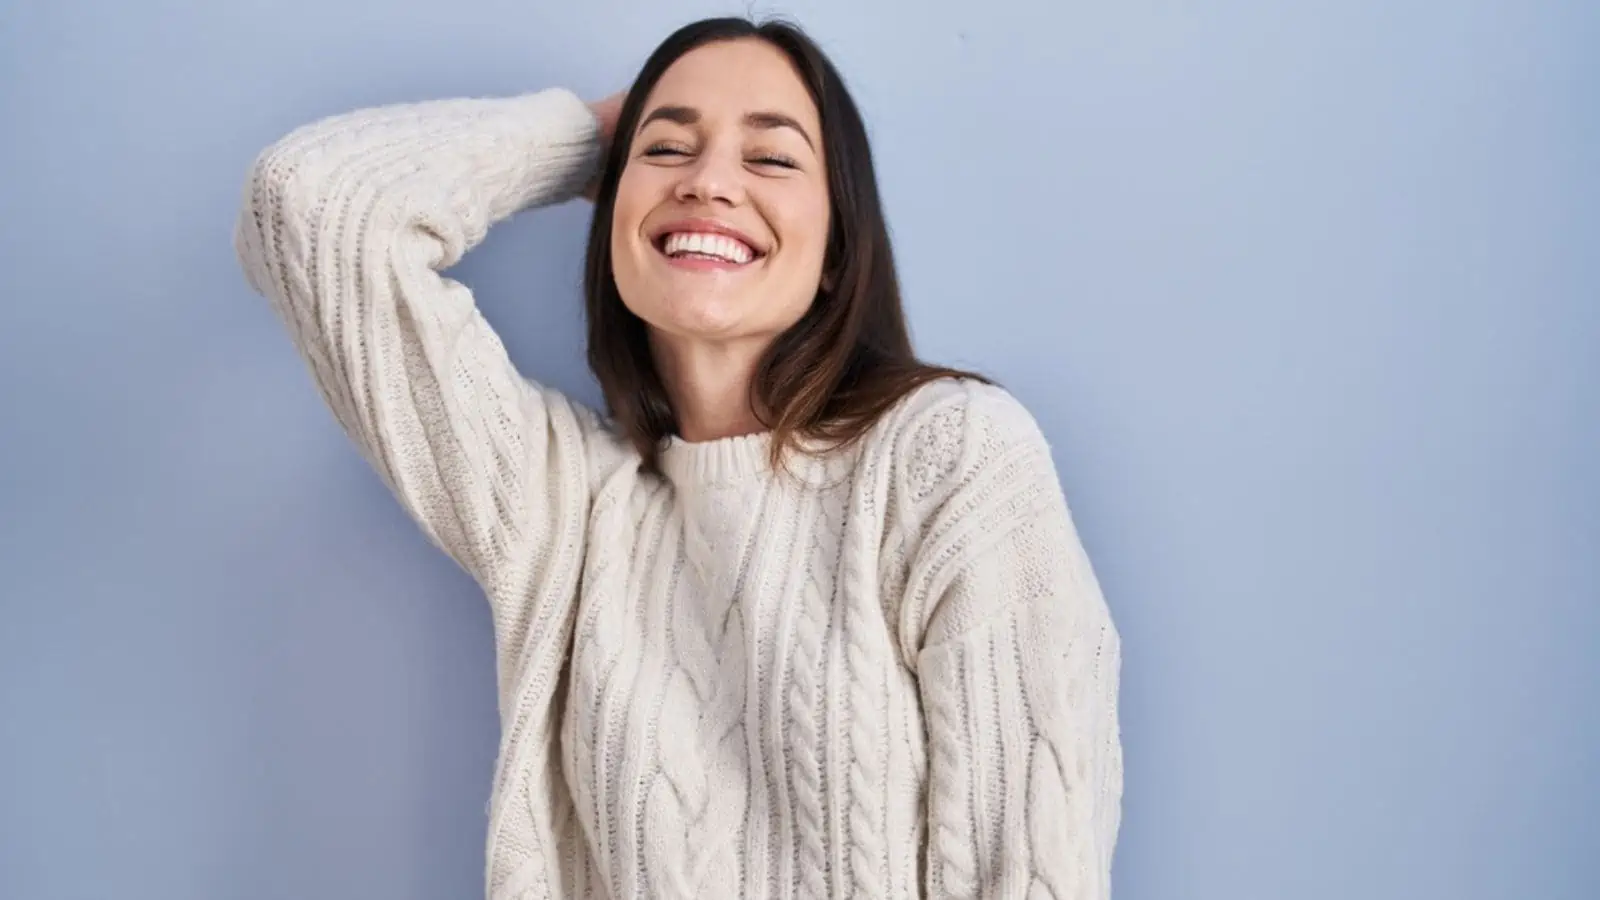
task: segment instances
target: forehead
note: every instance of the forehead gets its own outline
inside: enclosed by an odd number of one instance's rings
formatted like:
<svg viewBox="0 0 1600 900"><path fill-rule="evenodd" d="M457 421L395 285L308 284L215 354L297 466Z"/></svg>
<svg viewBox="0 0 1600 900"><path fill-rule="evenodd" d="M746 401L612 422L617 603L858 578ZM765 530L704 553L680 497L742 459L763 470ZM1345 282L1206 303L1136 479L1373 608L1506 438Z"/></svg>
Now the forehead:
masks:
<svg viewBox="0 0 1600 900"><path fill-rule="evenodd" d="M712 43L696 48L678 59L667 69L654 87L645 106L646 111L660 105L680 105L694 108L710 119L741 117L754 111L774 111L789 114L814 133L819 123L816 107L793 65L784 53L766 42L754 38Z"/></svg>

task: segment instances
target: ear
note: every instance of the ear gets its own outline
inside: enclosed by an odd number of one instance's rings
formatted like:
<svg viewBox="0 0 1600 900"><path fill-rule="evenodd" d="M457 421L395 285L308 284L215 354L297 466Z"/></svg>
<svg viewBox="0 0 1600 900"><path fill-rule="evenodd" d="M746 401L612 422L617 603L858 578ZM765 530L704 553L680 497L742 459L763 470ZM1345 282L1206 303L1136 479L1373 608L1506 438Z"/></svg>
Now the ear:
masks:
<svg viewBox="0 0 1600 900"><path fill-rule="evenodd" d="M821 292L831 294L837 286L839 278L838 267L836 263L831 262L824 265L821 274L819 285Z"/></svg>
<svg viewBox="0 0 1600 900"><path fill-rule="evenodd" d="M846 256L839 244L842 239L835 232L829 235L828 245L824 255L819 284L820 288L823 292L831 294L838 286L843 274Z"/></svg>

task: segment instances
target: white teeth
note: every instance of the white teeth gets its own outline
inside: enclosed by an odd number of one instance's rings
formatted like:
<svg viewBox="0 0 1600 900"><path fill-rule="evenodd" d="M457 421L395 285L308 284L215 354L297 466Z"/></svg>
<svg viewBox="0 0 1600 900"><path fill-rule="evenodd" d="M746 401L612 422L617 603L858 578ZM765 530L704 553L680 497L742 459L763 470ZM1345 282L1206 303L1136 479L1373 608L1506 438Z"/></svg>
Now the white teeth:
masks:
<svg viewBox="0 0 1600 900"><path fill-rule="evenodd" d="M692 253L714 257L738 264L748 263L754 256L753 250L742 242L724 235L705 233L682 232L669 234L663 246L664 253L669 256L685 253Z"/></svg>

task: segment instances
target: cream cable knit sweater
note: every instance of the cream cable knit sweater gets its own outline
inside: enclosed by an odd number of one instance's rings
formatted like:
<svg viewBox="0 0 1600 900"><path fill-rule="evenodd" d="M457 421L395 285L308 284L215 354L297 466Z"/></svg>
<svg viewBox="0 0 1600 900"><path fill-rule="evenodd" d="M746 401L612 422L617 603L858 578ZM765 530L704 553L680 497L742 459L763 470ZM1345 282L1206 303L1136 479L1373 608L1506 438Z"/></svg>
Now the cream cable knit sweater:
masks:
<svg viewBox="0 0 1600 900"><path fill-rule="evenodd" d="M438 101L351 112L298 129L261 154L249 179L235 241L249 282L279 311L334 415L427 535L479 581L492 604L503 731L488 826L489 897L1107 897L1123 787L1118 717L1119 640L1062 496L1047 444L1028 413L1000 389L950 380L919 389L853 448L819 460L797 458L798 480L768 471L764 435L669 447L660 477L639 474L636 455L593 413L520 377L464 286L440 275L511 213L575 197L598 161L598 129L587 107L569 91L553 90L516 98Z"/></svg>

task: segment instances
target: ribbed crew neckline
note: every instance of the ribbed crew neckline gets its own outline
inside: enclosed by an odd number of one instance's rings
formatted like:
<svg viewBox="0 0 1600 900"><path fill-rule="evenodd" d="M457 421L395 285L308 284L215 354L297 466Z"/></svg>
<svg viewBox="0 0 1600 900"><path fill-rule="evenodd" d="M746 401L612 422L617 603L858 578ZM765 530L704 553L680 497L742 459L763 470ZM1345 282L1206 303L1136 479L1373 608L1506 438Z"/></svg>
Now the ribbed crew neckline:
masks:
<svg viewBox="0 0 1600 900"><path fill-rule="evenodd" d="M661 471L673 482L681 484L732 481L764 474L771 470L770 459L772 432L765 431L750 434L695 442L687 441L677 436L670 436L660 458Z"/></svg>
<svg viewBox="0 0 1600 900"><path fill-rule="evenodd" d="M750 479L762 478L774 474L771 459L773 436L771 430L751 434L690 443L678 436L668 438L659 458L660 470L669 481L681 488L710 484L728 484ZM861 440L842 447L831 447L818 441L801 437L795 446L786 449L779 473L794 476L802 483L815 487L827 485L849 476L861 451Z"/></svg>

